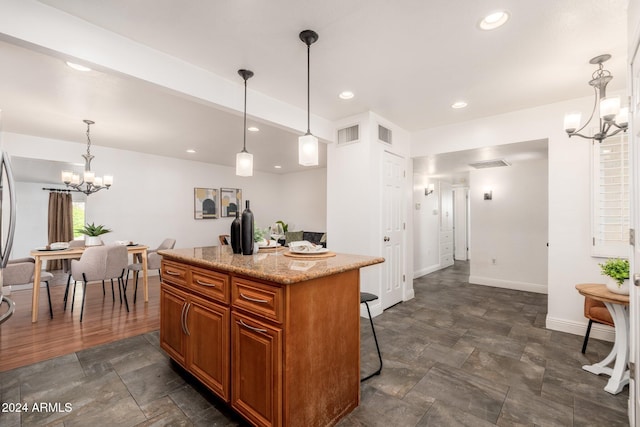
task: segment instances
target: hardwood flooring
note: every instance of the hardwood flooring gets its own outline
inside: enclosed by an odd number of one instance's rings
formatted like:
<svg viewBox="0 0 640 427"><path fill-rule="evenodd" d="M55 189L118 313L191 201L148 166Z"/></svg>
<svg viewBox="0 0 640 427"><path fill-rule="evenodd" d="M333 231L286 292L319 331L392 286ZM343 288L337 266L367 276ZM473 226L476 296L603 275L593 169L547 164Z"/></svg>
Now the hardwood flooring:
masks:
<svg viewBox="0 0 640 427"><path fill-rule="evenodd" d="M144 303L141 280L139 284L137 304L133 304L134 283L130 279L127 294L129 302L130 312L126 311L125 305L120 303L117 286L115 282L115 302L113 302L110 283L106 283L106 292L103 296L101 283L88 283L83 322L79 322L82 297L82 284L78 283L76 291L74 309L71 313L71 295L65 312L63 300L66 283L66 275L57 272L50 290L53 309L53 319L50 318L46 292L46 288L41 288L37 323L31 323L31 306L32 290L13 291L9 297L16 303L16 310L12 317L0 326L0 372L34 363L99 345L142 334L159 329L160 312L159 297L159 276L149 276L149 303Z"/></svg>

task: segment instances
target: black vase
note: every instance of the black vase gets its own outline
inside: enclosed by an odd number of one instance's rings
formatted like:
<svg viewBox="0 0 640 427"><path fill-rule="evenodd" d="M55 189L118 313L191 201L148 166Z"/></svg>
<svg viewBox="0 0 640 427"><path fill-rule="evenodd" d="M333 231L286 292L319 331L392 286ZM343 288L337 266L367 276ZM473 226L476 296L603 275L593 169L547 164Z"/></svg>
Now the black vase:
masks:
<svg viewBox="0 0 640 427"><path fill-rule="evenodd" d="M242 214L241 225L241 246L243 255L252 255L254 248L254 217L252 212L250 209L250 203L247 199L246 203L246 207Z"/></svg>
<svg viewBox="0 0 640 427"><path fill-rule="evenodd" d="M241 245L241 222L239 218L239 213L236 209L235 218L231 224L230 235L232 250L234 254L239 254L242 252Z"/></svg>

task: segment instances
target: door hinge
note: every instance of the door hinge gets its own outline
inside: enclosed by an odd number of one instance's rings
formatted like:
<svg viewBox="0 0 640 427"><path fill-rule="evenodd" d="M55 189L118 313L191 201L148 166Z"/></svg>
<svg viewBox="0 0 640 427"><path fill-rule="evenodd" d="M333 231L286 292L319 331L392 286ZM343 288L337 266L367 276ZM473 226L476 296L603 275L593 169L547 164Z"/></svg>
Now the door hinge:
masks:
<svg viewBox="0 0 640 427"><path fill-rule="evenodd" d="M636 377L635 368L635 364L634 362L630 362L628 363L629 367L629 378L635 379Z"/></svg>
<svg viewBox="0 0 640 427"><path fill-rule="evenodd" d="M631 228L630 230L629 228L629 243L631 246L635 246L635 229Z"/></svg>
<svg viewBox="0 0 640 427"><path fill-rule="evenodd" d="M406 224L407 223L403 222L403 230L406 230Z"/></svg>
<svg viewBox="0 0 640 427"><path fill-rule="evenodd" d="M596 245L595 241L595 237L592 237L592 246L595 246Z"/></svg>
<svg viewBox="0 0 640 427"><path fill-rule="evenodd" d="M406 281L406 277L404 273L402 276L402 281L405 282Z"/></svg>

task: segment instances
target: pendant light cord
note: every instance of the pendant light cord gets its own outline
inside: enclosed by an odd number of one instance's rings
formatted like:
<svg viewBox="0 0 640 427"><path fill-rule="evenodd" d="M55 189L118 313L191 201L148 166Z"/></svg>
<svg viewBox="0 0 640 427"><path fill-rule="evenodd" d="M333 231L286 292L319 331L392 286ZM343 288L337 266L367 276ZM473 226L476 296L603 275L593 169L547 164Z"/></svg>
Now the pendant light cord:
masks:
<svg viewBox="0 0 640 427"><path fill-rule="evenodd" d="M246 152L246 128L247 130L246 121L246 115L247 95L247 80L248 79L244 78L244 125L243 130L244 128L243 137L243 152Z"/></svg>
<svg viewBox="0 0 640 427"><path fill-rule="evenodd" d="M307 75L307 103L308 119L307 124L308 126L307 131L307 135L311 135L310 128L310 44L308 44L307 47L308 58L307 59L307 66L308 70Z"/></svg>

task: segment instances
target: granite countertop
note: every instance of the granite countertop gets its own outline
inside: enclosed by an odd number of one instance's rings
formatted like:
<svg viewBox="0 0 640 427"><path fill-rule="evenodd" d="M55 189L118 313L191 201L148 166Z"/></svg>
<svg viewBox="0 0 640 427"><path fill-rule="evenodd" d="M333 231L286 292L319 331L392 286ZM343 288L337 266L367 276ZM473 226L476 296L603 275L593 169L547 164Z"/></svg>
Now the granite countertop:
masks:
<svg viewBox="0 0 640 427"><path fill-rule="evenodd" d="M358 255L344 254L339 253L332 257L320 259L305 259L293 258L283 255L288 248L266 251L251 255L233 254L231 246L213 246L192 248L159 250L158 253L169 260L179 261L204 268L211 268L221 271L238 274L286 285L330 275L384 262L384 258Z"/></svg>

